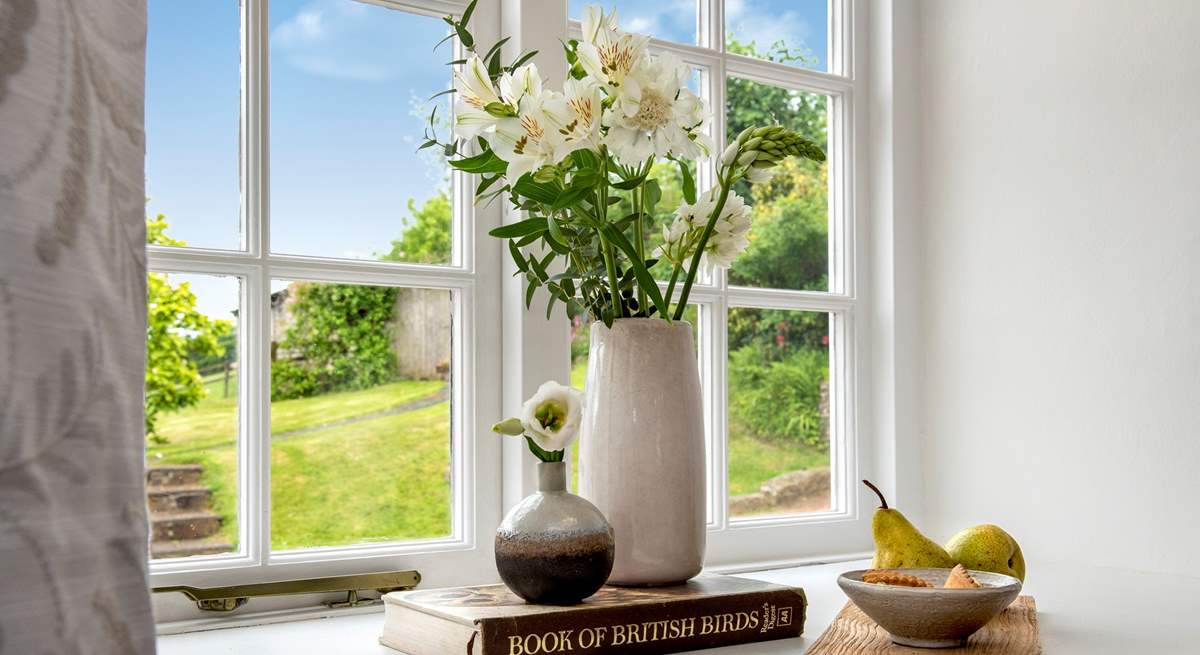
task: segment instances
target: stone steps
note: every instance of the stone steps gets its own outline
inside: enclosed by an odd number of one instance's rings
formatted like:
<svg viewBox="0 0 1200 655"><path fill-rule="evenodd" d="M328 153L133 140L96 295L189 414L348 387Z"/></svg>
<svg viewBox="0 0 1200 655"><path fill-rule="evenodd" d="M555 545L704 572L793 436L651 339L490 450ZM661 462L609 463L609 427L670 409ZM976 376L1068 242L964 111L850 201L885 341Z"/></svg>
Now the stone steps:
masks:
<svg viewBox="0 0 1200 655"><path fill-rule="evenodd" d="M219 531L222 517L214 512L206 510L187 512L163 512L151 514L151 524L152 542L161 540L166 541L200 539L213 536Z"/></svg>
<svg viewBox="0 0 1200 655"><path fill-rule="evenodd" d="M198 464L156 465L147 467L146 473L148 506L150 510L151 536L151 553L153 558L170 558L231 552L234 546L218 536L223 517L210 509L213 491L202 483L204 469Z"/></svg>
<svg viewBox="0 0 1200 655"><path fill-rule="evenodd" d="M155 465L146 468L146 481L148 487L189 486L200 485L203 472L203 466L196 464L186 464L182 465Z"/></svg>
<svg viewBox="0 0 1200 655"><path fill-rule="evenodd" d="M210 488L200 485L185 485L164 487L158 486L148 487L147 491L150 511L153 513L179 511L199 511L207 509L211 500L212 492Z"/></svg>
<svg viewBox="0 0 1200 655"><path fill-rule="evenodd" d="M234 550L233 546L224 540L211 538L163 541L156 540L151 543L151 554L154 559L226 553Z"/></svg>

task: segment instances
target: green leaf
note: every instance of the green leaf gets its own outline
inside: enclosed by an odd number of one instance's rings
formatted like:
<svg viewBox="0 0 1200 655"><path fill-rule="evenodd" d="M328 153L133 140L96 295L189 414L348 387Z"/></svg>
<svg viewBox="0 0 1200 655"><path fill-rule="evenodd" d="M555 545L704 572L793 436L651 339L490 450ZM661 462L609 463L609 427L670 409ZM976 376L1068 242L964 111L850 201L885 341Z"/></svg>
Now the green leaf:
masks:
<svg viewBox="0 0 1200 655"><path fill-rule="evenodd" d="M647 181L644 187L644 193L643 208L645 213L653 216L655 207L662 197L662 192L659 184L657 180L652 179Z"/></svg>
<svg viewBox="0 0 1200 655"><path fill-rule="evenodd" d="M555 302L559 299L554 294L550 294L550 296L546 306L546 311L545 316L546 320L550 320Z"/></svg>
<svg viewBox="0 0 1200 655"><path fill-rule="evenodd" d="M520 250L512 240L508 240L508 245L510 253L519 270L522 272L528 272L528 265Z"/></svg>
<svg viewBox="0 0 1200 655"><path fill-rule="evenodd" d="M592 192L592 187L585 186L575 187L573 184L572 187L559 195L554 201L551 206L551 210L559 210L565 208L574 204L584 197Z"/></svg>
<svg viewBox="0 0 1200 655"><path fill-rule="evenodd" d="M682 192L685 202L692 204L696 203L697 193L695 179L691 172L688 162L684 160L677 160L680 169L682 181Z"/></svg>
<svg viewBox="0 0 1200 655"><path fill-rule="evenodd" d="M472 0L468 5L464 11L462 15L460 22L463 24L467 24L469 21L475 9L478 0Z"/></svg>
<svg viewBox="0 0 1200 655"><path fill-rule="evenodd" d="M514 109L508 105L502 102L490 102L483 109L490 115L497 118L509 118L519 116Z"/></svg>
<svg viewBox="0 0 1200 655"><path fill-rule="evenodd" d="M456 23L454 26L455 31L463 47L468 49L472 49L474 45L474 41L471 34L462 23Z"/></svg>
<svg viewBox="0 0 1200 655"><path fill-rule="evenodd" d="M601 229L605 237L622 251L629 260L637 278L640 287L650 298L661 314L667 315L667 308L661 293L656 282L643 261L639 259L636 250L623 233L608 225Z"/></svg>
<svg viewBox="0 0 1200 655"><path fill-rule="evenodd" d="M527 287L525 299L525 306L527 310L531 306L532 300L538 285L535 281L531 280L527 283ZM534 261L532 257L529 260Z"/></svg>
<svg viewBox="0 0 1200 655"><path fill-rule="evenodd" d="M518 240L515 244L519 247L525 247L537 241L542 238L543 232L536 232L527 235Z"/></svg>
<svg viewBox="0 0 1200 655"><path fill-rule="evenodd" d="M489 235L498 238L515 238L546 231L546 217L534 217L514 223L501 226L489 231Z"/></svg>
<svg viewBox="0 0 1200 655"><path fill-rule="evenodd" d="M611 187L622 190L630 190L635 188L645 181L648 173L631 178L625 179L623 181L613 184Z"/></svg>
<svg viewBox="0 0 1200 655"><path fill-rule="evenodd" d="M447 89L434 94L428 98L427 102L435 99L443 95L451 94L456 93L457 90L453 88Z"/></svg>
<svg viewBox="0 0 1200 655"><path fill-rule="evenodd" d="M519 67L534 57L537 53L537 51L529 51L519 57L516 61L509 65L508 69L511 71Z"/></svg>
<svg viewBox="0 0 1200 655"><path fill-rule="evenodd" d="M532 175L527 173L520 178L512 188L513 192L519 195L543 204L552 205L559 195L560 189L557 185L537 182L533 180Z"/></svg>
<svg viewBox="0 0 1200 655"><path fill-rule="evenodd" d="M487 60L495 54L499 52L503 45L509 41L512 37L505 37L494 44L485 54L482 58L483 60Z"/></svg>
<svg viewBox="0 0 1200 655"><path fill-rule="evenodd" d="M498 157L494 152L489 149L478 155L448 162L453 167L468 173L481 174L485 173L502 174L507 171L507 163Z"/></svg>

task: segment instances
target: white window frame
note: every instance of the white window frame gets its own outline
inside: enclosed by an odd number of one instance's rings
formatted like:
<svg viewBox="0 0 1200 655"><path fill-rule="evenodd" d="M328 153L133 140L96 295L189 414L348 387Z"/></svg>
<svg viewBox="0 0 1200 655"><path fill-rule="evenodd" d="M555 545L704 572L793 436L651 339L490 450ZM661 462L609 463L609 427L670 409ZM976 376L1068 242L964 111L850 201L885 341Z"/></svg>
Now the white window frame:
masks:
<svg viewBox="0 0 1200 655"><path fill-rule="evenodd" d="M859 503L858 389L865 360L858 350L863 337L858 316L863 312L864 295L857 263L863 247L857 229L855 173L863 158L855 144L862 120L854 102L864 80L855 58L856 35L862 26L854 18L863 3L857 0L829 0L828 73L725 52L724 0L697 0L697 44L685 44L653 38L650 50L671 53L702 71L701 87L714 112L712 135L718 153L725 148L725 95L728 75L768 85L828 96L829 214L829 291L750 288L730 284L725 270L695 284L688 301L700 305L700 360L708 415L709 517L706 567L733 570L821 559L864 550L865 521ZM745 307L827 312L830 318L830 361L831 509L826 512L780 516L733 518L728 514L727 403L727 316L730 308ZM713 159L700 171L698 184L704 189L716 179ZM569 21L568 37L580 39L581 29L578 20Z"/></svg>
<svg viewBox="0 0 1200 655"><path fill-rule="evenodd" d="M569 334L564 321L546 321L536 301L531 311L523 308L524 282L488 229L521 218L500 203L474 208L470 178L455 173L453 200L458 226L452 266L429 266L274 254L270 252L267 0L242 0L242 191L243 251L150 246L148 261L152 271L233 275L242 278L238 351L246 383L239 386L239 480L240 554L152 562L152 584L210 586L412 568L421 570L424 587L495 581L491 534L505 510L536 489L535 463L518 441L480 438L479 433L496 418L512 411L545 380L570 378ZM652 40L653 49L672 52L705 71L703 90L716 111L712 130L718 153L724 147L724 97L726 75L830 96L830 291L824 292L745 288L729 285L724 271L693 286L691 300L700 305L700 349L708 415L710 481L707 568L731 571L854 556L868 549L870 505L864 505L856 480L873 476L884 490L914 490L914 481L896 475L896 378L895 333L880 327L895 310L891 273L877 268L891 263L881 252L892 243L891 193L866 196L865 175L891 180L892 166L881 159L869 163L865 137L867 121L890 120L890 109L877 117L855 98L876 97L881 89L866 87L867 0L830 0L829 73L748 58L724 52L722 0L698 0L699 46ZM268 540L270 307L269 280L274 278L451 289L455 294L454 370L455 534L451 539L271 553ZM831 370L840 382L831 391L833 511L810 515L732 520L727 516L725 316L731 305L829 312L831 316ZM566 72L559 40L579 33L579 23L567 19L567 0L480 0L471 24L478 41L487 44L507 35L506 60L526 50L539 50L535 61L549 85L561 84ZM178 593L154 599L161 631L185 630L220 620L199 612ZM357 0L428 16L460 15L468 0ZM312 605L312 599L254 599L252 613ZM880 12L886 22L872 27L872 38L890 37L891 6ZM869 205L877 220L867 224L855 208ZM701 186L713 183L712 165L699 172ZM890 51L883 52L871 64L891 64ZM882 248L868 259L868 238ZM894 137L886 128L871 143Z"/></svg>
<svg viewBox="0 0 1200 655"><path fill-rule="evenodd" d="M452 181L455 226L452 264L444 266L422 265L271 253L268 0L241 0L241 135L240 142L242 250L148 246L148 268L153 272L222 275L240 279L238 358L243 383L239 385L238 440L238 549L236 553L151 561L151 585L218 586L390 570L418 569L426 585L447 586L493 579L492 534L501 517L500 440L475 438L501 413L499 352L502 339L491 318L500 314L500 246L486 233L500 223L500 211L474 206L472 178L455 172ZM446 538L271 552L270 540L270 281L274 279L323 281L340 283L440 289L450 291L454 310L451 369L452 535ZM212 621L213 614L200 612L180 594L161 594L154 599L157 621L185 626ZM461 13L467 3L450 0L368 0L373 5L435 18ZM481 41L494 41L499 15L482 1L471 20ZM314 604L312 598L253 599L254 612ZM450 58L445 48L432 56Z"/></svg>

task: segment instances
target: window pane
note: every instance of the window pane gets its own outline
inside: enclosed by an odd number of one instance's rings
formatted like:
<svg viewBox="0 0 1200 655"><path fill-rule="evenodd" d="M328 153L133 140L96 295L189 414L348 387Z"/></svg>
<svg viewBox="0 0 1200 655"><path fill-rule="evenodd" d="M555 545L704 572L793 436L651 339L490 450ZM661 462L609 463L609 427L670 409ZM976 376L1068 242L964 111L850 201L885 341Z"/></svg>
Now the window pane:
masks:
<svg viewBox="0 0 1200 655"><path fill-rule="evenodd" d="M194 2L171 0L150 0L148 12L145 101L146 141L145 173L149 212L165 215L173 227L174 245L229 249L241 248L239 167L240 103L240 21L238 0Z"/></svg>
<svg viewBox="0 0 1200 655"><path fill-rule="evenodd" d="M235 551L238 544L237 506L238 402L237 311L239 300L238 278L153 272L148 275L148 324L146 389L147 464L148 503L151 511L152 534L151 551L154 559Z"/></svg>
<svg viewBox="0 0 1200 655"><path fill-rule="evenodd" d="M436 147L416 152L432 105L426 99L451 86L450 68L444 64L454 57L446 46L432 53L431 48L446 35L447 27L441 20L350 0L276 0L271 3L271 131L272 251L346 258L445 264L451 262L452 230L449 169ZM447 134L450 96L441 96L436 102Z"/></svg>
<svg viewBox="0 0 1200 655"><path fill-rule="evenodd" d="M828 164L790 158L780 165L778 174L769 182L750 186L743 180L734 187L752 206L753 227L750 233L750 248L735 260L729 274L729 282L735 285L800 290L828 290L829 253ZM770 86L730 76L727 82L726 120L728 139L733 139L748 126L777 123L793 129L827 149L828 96Z"/></svg>
<svg viewBox="0 0 1200 655"><path fill-rule="evenodd" d="M725 0L726 48L730 52L821 71L828 71L828 37L829 11L828 0Z"/></svg>
<svg viewBox="0 0 1200 655"><path fill-rule="evenodd" d="M830 510L829 317L827 313L749 308L729 309L728 420L729 515L733 517L791 514Z"/></svg>
<svg viewBox="0 0 1200 655"><path fill-rule="evenodd" d="M274 550L444 537L451 534L451 474L450 369L453 308L450 291L310 282L273 282L272 306L271 437L271 539Z"/></svg>
<svg viewBox="0 0 1200 655"><path fill-rule="evenodd" d="M650 3L643 0L611 0L600 2L593 0L569 0L569 14L572 19L580 20L585 6L596 4L602 7L606 13L615 8L623 31L648 35L654 38L688 44L697 44L697 0L673 0L669 2Z"/></svg>
<svg viewBox="0 0 1200 655"><path fill-rule="evenodd" d="M586 383L588 359L590 348L590 322L578 316L571 324L571 367L570 386L581 391L586 391ZM682 318L693 326L693 345L699 354L699 349L701 324L697 304L689 304ZM574 492L578 491L579 454L580 450L578 443L571 447L570 455L571 465L570 489ZM702 385L707 384L702 379Z"/></svg>

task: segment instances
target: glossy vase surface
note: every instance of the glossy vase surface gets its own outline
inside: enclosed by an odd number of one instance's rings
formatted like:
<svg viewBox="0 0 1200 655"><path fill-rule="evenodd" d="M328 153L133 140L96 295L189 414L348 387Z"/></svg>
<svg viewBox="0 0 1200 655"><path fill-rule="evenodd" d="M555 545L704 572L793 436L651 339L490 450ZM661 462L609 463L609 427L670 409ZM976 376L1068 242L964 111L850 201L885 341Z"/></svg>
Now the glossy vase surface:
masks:
<svg viewBox="0 0 1200 655"><path fill-rule="evenodd" d="M539 490L526 498L509 512L497 531L495 539L495 556L498 571L506 587L530 603L562 605L574 604L594 594L606 582L614 561L614 532L603 514L590 502L566 490L565 464L561 462L540 462L538 466Z"/></svg>
<svg viewBox="0 0 1200 655"><path fill-rule="evenodd" d="M706 532L704 427L701 388L691 325L682 321L637 318L616 320L610 328L597 321L591 328L580 459L580 492L603 512L614 528L616 556L609 584L632 586L668 585L683 582L699 573L703 564Z"/></svg>

